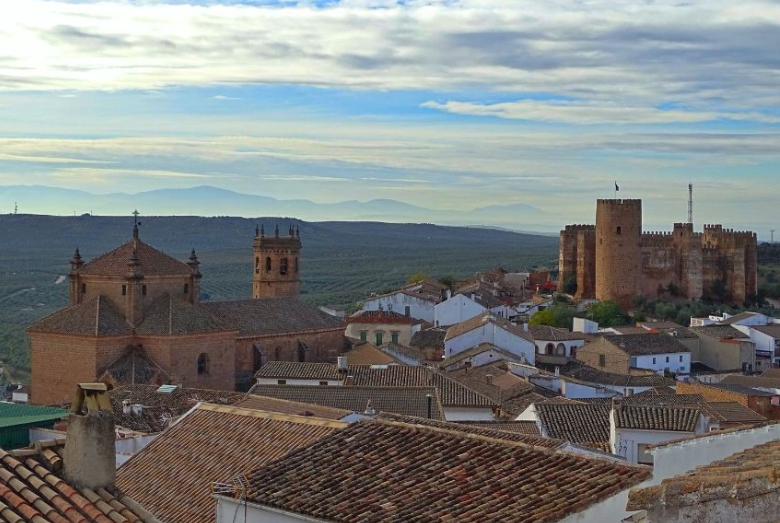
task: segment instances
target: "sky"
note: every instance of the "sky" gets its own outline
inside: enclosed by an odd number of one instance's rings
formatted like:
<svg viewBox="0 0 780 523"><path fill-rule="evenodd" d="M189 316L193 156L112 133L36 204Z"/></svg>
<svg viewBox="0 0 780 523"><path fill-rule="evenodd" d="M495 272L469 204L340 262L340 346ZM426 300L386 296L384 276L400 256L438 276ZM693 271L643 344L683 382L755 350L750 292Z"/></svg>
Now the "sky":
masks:
<svg viewBox="0 0 780 523"><path fill-rule="evenodd" d="M687 183L694 183L696 223L722 222L736 228L753 228L765 235L780 217L780 1L705 0L444 0L70 1L16 0L0 21L0 185L42 185L79 189L95 193L134 192L205 185L284 199L303 198L322 203L387 198L435 209L468 209L523 202L560 217L561 224L593 221L595 199L613 197L616 180L621 197L644 199L646 223L660 226L686 220Z"/></svg>

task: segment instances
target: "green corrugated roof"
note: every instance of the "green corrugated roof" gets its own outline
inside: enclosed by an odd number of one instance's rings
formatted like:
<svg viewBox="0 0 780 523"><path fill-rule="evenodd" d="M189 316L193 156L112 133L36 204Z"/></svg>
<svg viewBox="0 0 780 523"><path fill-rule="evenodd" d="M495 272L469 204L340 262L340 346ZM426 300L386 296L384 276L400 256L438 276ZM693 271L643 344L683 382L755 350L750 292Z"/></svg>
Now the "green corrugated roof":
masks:
<svg viewBox="0 0 780 523"><path fill-rule="evenodd" d="M31 405L0 402L0 428L4 428L41 422L60 419L68 416L68 410L54 407L38 406Z"/></svg>

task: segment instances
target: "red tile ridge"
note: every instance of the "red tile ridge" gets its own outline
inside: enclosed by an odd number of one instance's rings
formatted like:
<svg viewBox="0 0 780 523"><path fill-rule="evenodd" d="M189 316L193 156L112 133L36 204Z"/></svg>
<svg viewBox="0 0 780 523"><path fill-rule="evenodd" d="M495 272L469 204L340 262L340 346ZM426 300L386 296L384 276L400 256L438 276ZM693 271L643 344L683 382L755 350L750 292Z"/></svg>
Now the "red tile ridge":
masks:
<svg viewBox="0 0 780 523"><path fill-rule="evenodd" d="M312 425L339 429L347 427L350 423L311 416L303 416L291 414L284 414L275 412L232 406L203 403L198 406L198 409L235 415L289 422L308 425Z"/></svg>

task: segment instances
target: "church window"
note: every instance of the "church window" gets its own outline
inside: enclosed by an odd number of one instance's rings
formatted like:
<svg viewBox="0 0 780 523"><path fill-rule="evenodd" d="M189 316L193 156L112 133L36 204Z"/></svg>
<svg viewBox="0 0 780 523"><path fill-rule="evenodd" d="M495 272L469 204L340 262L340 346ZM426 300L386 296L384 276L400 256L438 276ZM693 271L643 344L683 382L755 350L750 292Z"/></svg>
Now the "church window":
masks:
<svg viewBox="0 0 780 523"><path fill-rule="evenodd" d="M148 286L144 285L142 287L142 295L145 296L147 295L147 287Z"/></svg>
<svg viewBox="0 0 780 523"><path fill-rule="evenodd" d="M295 257L294 260L294 272L297 274L299 271L299 261L298 257Z"/></svg>
<svg viewBox="0 0 780 523"><path fill-rule="evenodd" d="M204 375L209 373L209 358L206 353L202 353L198 356L197 363L197 373L200 375Z"/></svg>
<svg viewBox="0 0 780 523"><path fill-rule="evenodd" d="M272 261L270 257L267 257L266 260L266 264L265 262L266 267L265 268L266 272L270 272L272 268Z"/></svg>
<svg viewBox="0 0 780 523"><path fill-rule="evenodd" d="M280 259L280 267L279 271L281 275L286 275L288 271L288 259L285 257Z"/></svg>
<svg viewBox="0 0 780 523"><path fill-rule="evenodd" d="M121 294L122 296L126 296L127 292L127 287L126 285L122 285L121 288Z"/></svg>
<svg viewBox="0 0 780 523"><path fill-rule="evenodd" d="M256 257L255 264L255 273L258 274L260 273L260 258L258 257Z"/></svg>
<svg viewBox="0 0 780 523"><path fill-rule="evenodd" d="M184 294L186 295L189 294L189 284L184 284L183 293Z"/></svg>
<svg viewBox="0 0 780 523"><path fill-rule="evenodd" d="M83 283L81 285L81 293L84 294L86 293L86 285L87 284Z"/></svg>
<svg viewBox="0 0 780 523"><path fill-rule="evenodd" d="M617 235L621 235L622 231L622 227L620 226L618 226L616 232Z"/></svg>

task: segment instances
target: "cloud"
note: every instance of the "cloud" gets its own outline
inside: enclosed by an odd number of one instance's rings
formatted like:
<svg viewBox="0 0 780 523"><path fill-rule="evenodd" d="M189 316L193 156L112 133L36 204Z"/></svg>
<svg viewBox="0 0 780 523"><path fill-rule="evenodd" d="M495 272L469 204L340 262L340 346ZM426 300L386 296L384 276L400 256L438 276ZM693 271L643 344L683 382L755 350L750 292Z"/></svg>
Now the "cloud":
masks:
<svg viewBox="0 0 780 523"><path fill-rule="evenodd" d="M212 97L215 100L226 101L241 100L241 98L237 97L232 97L224 95L216 95Z"/></svg>
<svg viewBox="0 0 780 523"><path fill-rule="evenodd" d="M344 0L320 6L307 2L272 5L248 5L107 1L92 3L28 0L4 12L5 29L0 35L0 48L9 50L0 61L0 88L18 90L107 90L128 89L157 90L172 86L259 84L300 84L330 87L387 90L423 89L445 91L467 90L548 93L605 105L612 121L692 121L687 112L651 109L667 102L697 105L702 113L731 113L748 117L780 104L780 54L767 51L780 48L780 4L771 0L748 0L737 5L727 0L659 0L654 2L539 0L521 2L478 0ZM598 121L598 108L555 107L558 121ZM495 108L501 116L529 113L532 108L528 106Z"/></svg>
<svg viewBox="0 0 780 523"><path fill-rule="evenodd" d="M738 120L771 123L780 123L780 117L767 116L757 112L722 112L670 109L660 109L652 107L626 106L602 102L595 103L589 102L526 100L490 104L450 101L443 103L429 101L420 105L424 107L458 114L478 116L491 116L500 118L530 120L544 122L575 124L649 124L696 123L720 120Z"/></svg>
<svg viewBox="0 0 780 523"><path fill-rule="evenodd" d="M72 180L80 182L88 181L94 183L100 183L113 182L116 177L126 177L131 179L135 177L148 178L191 179L207 179L216 177L210 174L190 173L164 170L124 169L110 169L79 167L58 169L51 174L51 178L62 180Z"/></svg>

